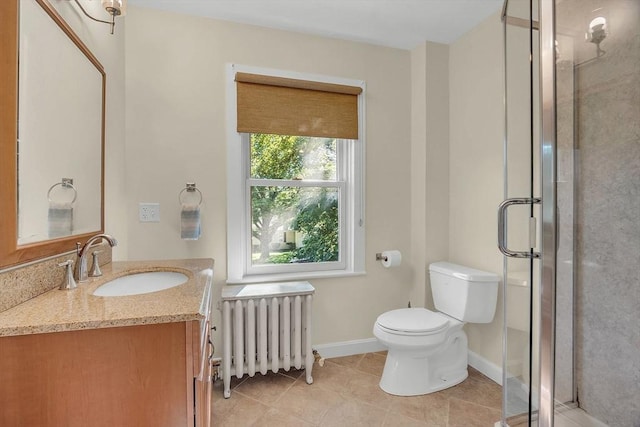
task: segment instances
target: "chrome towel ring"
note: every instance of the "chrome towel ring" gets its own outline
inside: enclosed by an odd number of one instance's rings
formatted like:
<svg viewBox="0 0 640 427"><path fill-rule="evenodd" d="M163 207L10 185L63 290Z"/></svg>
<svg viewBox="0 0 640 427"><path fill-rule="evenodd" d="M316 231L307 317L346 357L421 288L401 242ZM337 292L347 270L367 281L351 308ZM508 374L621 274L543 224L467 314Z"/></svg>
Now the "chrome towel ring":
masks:
<svg viewBox="0 0 640 427"><path fill-rule="evenodd" d="M62 188L71 189L73 192L73 199L69 203L73 204L77 198L77 190L74 186L73 183L73 179L69 178L62 178L62 181L54 184L50 187L47 193L47 197L49 202L52 202L51 196L52 190L58 186L61 186Z"/></svg>
<svg viewBox="0 0 640 427"><path fill-rule="evenodd" d="M202 204L203 198L202 192L197 188L195 183L186 183L186 186L180 192L178 198L180 204L184 204L182 197L185 192L190 193L195 193L197 192L199 196L199 200L197 204L199 206Z"/></svg>

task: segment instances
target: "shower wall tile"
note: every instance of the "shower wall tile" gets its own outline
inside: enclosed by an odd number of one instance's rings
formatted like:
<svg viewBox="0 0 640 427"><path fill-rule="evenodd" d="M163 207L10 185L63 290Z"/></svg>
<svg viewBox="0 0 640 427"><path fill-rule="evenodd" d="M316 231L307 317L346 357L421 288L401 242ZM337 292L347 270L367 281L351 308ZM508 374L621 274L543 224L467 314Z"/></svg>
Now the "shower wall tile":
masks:
<svg viewBox="0 0 640 427"><path fill-rule="evenodd" d="M579 148L586 144L590 147L602 145L606 147L640 139L640 106L638 100L640 96L640 88L637 84L637 76L635 80L628 74L613 76L615 78L604 81L600 81L586 78L579 71L578 87L587 87L579 90L578 95L577 111L578 117ZM597 67L602 68L607 65L604 58L600 62L585 66L593 68ZM634 71L637 74L640 66ZM602 160L607 161L606 157Z"/></svg>
<svg viewBox="0 0 640 427"><path fill-rule="evenodd" d="M576 71L575 85L577 124L576 147L576 241L575 268L576 326L576 379L580 406L590 414L612 427L638 426L640 421L640 279L640 36L637 23L640 19L640 2L625 0L569 0L558 3L558 26L575 32ZM595 46L581 39L595 10L601 7L609 23L609 34L601 45L606 54L596 60L586 63L595 56ZM572 118L559 116L560 120L566 121Z"/></svg>

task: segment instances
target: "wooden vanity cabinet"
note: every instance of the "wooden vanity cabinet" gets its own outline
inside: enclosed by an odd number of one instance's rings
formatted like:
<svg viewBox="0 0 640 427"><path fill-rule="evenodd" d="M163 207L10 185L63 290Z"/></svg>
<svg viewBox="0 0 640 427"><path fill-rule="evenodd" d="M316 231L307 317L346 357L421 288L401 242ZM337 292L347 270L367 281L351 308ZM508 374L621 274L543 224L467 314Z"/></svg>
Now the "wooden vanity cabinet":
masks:
<svg viewBox="0 0 640 427"><path fill-rule="evenodd" d="M208 319L200 322L200 341L198 365L194 366L194 385L195 423L196 427L210 427L212 424L211 411L213 387L213 371L212 360L214 352L214 347L211 334L211 326Z"/></svg>
<svg viewBox="0 0 640 427"><path fill-rule="evenodd" d="M192 321L4 337L0 337L0 426L46 426L87 427L112 426L169 427L186 426L209 427L210 421L211 381L210 369L209 321Z"/></svg>

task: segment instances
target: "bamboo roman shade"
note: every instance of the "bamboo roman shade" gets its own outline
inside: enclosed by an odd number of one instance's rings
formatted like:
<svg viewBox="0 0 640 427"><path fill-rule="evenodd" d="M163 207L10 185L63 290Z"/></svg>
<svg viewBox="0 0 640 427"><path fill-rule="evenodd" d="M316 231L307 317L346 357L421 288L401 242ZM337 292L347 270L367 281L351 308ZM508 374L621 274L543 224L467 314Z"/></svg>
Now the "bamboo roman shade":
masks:
<svg viewBox="0 0 640 427"><path fill-rule="evenodd" d="M359 87L333 84L236 72L237 100L237 131L245 133L263 133L287 135L358 139L358 96L363 90Z"/></svg>

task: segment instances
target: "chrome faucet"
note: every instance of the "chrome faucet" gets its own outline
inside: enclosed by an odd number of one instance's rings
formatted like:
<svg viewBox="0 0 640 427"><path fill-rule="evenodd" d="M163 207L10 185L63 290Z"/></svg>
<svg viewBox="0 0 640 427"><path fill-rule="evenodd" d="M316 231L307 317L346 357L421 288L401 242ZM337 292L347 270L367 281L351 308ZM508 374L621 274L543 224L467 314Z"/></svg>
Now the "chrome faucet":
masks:
<svg viewBox="0 0 640 427"><path fill-rule="evenodd" d="M100 239L106 240L111 247L117 246L117 241L112 236L105 234L99 234L89 238L83 246L79 241L77 244L77 250L78 260L76 264L76 280L79 282L84 282L88 280L87 255L89 251L90 246L96 241Z"/></svg>

